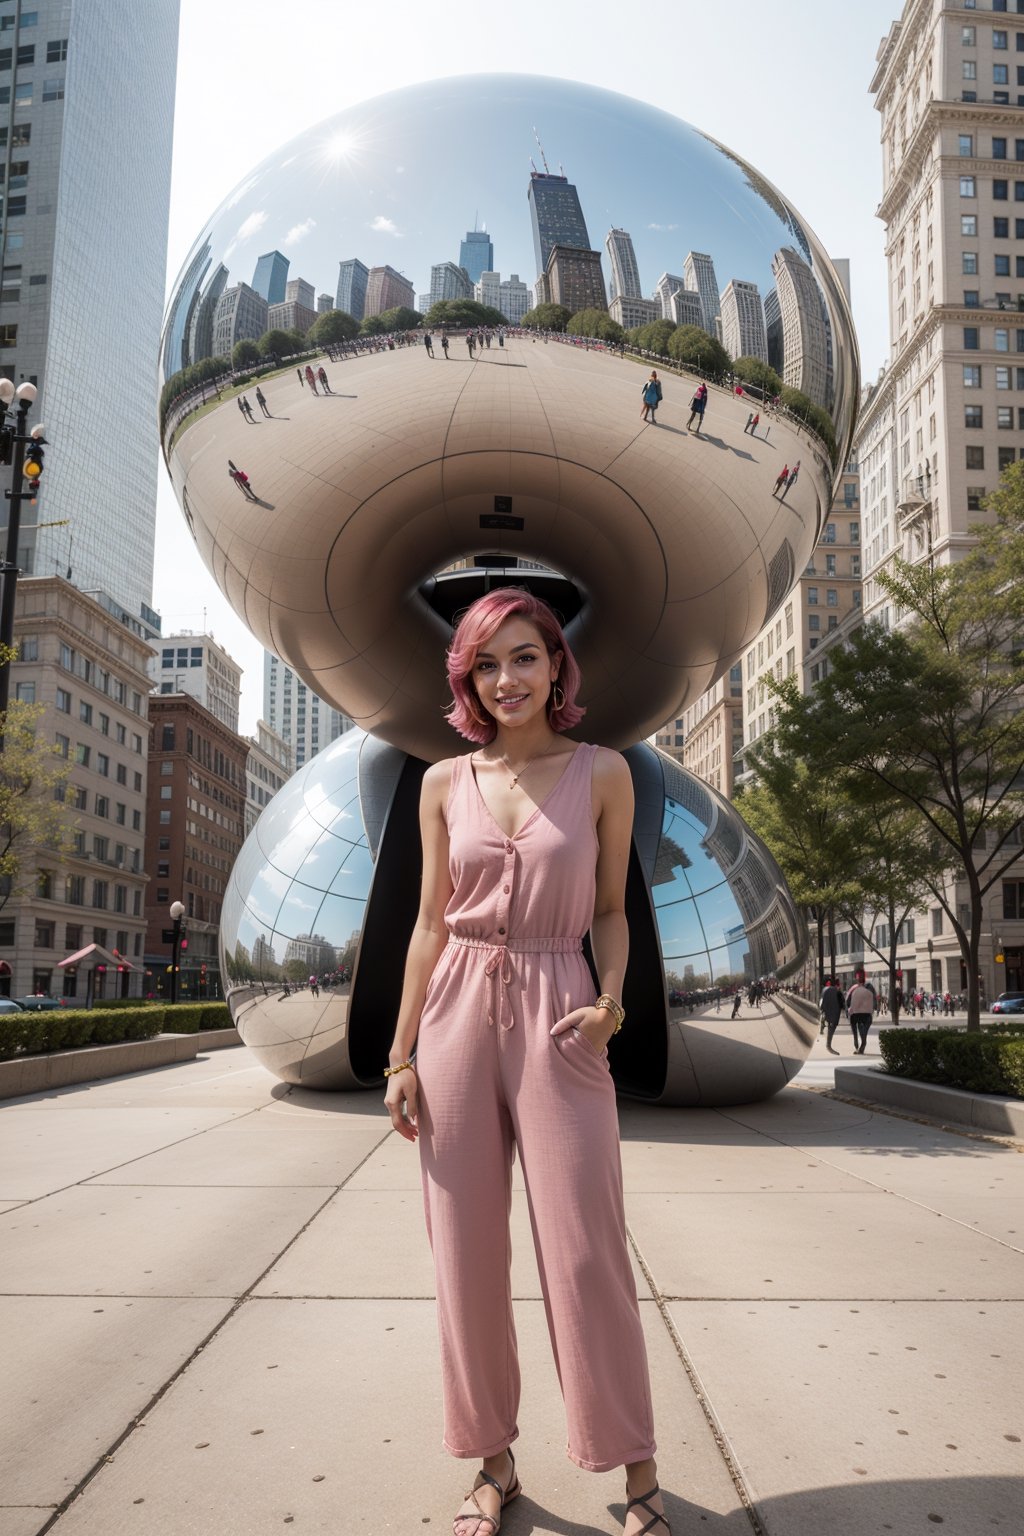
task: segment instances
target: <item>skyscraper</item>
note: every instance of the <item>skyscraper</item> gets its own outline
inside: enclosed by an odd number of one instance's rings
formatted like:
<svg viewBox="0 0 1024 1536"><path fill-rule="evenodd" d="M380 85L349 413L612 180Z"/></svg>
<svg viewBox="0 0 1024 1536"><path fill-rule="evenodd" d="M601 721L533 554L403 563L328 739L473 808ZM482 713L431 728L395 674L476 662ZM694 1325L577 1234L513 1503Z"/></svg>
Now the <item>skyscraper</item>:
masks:
<svg viewBox="0 0 1024 1536"><path fill-rule="evenodd" d="M442 301L472 298L473 290L466 272L462 267L450 262L444 262L431 266L430 300L431 306Z"/></svg>
<svg viewBox="0 0 1024 1536"><path fill-rule="evenodd" d="M232 732L238 733L241 669L226 650L218 644L210 634L185 630L177 634L160 637L160 649L149 658L148 671L154 690L162 694L185 693L196 699Z"/></svg>
<svg viewBox="0 0 1024 1536"><path fill-rule="evenodd" d="M545 274L550 302L562 305L573 313L590 308L604 309L608 306L599 252L564 246L556 244L551 249Z"/></svg>
<svg viewBox="0 0 1024 1536"><path fill-rule="evenodd" d="M613 227L607 234L605 243L610 263L610 298L638 299L643 297L636 257L631 235L624 230Z"/></svg>
<svg viewBox="0 0 1024 1536"><path fill-rule="evenodd" d="M188 344L189 362L195 362L213 356L213 338L214 320L218 303L225 289L229 275L228 270L223 264L218 264L205 287L201 292L192 314Z"/></svg>
<svg viewBox="0 0 1024 1536"><path fill-rule="evenodd" d="M358 321L364 319L367 286L369 270L362 262L355 258L340 261L336 305L337 309L346 312Z"/></svg>
<svg viewBox="0 0 1024 1536"><path fill-rule="evenodd" d="M674 320L672 304L672 298L675 292L685 286L683 277L665 272L659 278L656 285L654 296L659 305L661 318Z"/></svg>
<svg viewBox="0 0 1024 1536"><path fill-rule="evenodd" d="M703 318L700 323L710 335L716 336L716 319L720 313L719 293L713 260L710 254L690 251L687 255L684 264L684 287L699 294Z"/></svg>
<svg viewBox="0 0 1024 1536"><path fill-rule="evenodd" d="M767 362L767 342L764 310L757 285L745 280L731 279L721 296L722 344L732 359L743 357L755 357Z"/></svg>
<svg viewBox="0 0 1024 1536"><path fill-rule="evenodd" d="M263 715L266 722L284 741L294 753L294 765L297 769L352 726L352 721L314 694L290 668L267 650L264 657L264 692Z"/></svg>
<svg viewBox="0 0 1024 1536"><path fill-rule="evenodd" d="M149 382L159 343L164 286L179 9L177 0L107 0L102 6L82 0L38 0L31 6L2 4L0 40L17 72L2 75L4 140L0 155L7 183L0 258L4 279L0 375L36 381L41 395L32 419L45 423L52 444L37 516L23 521L19 564L25 573L65 574L82 590L106 592L134 617L151 604L156 511L157 458L153 451L153 405ZM98 429L97 388L117 391L116 430ZM26 179L27 193L10 196L14 164ZM180 352L191 303L174 326ZM26 525L66 521L68 526L37 529ZM0 498L0 519L6 524L6 503Z"/></svg>
<svg viewBox="0 0 1024 1536"><path fill-rule="evenodd" d="M373 316L399 306L414 308L415 292L411 282L388 264L371 268L367 278L364 316Z"/></svg>
<svg viewBox="0 0 1024 1536"><path fill-rule="evenodd" d="M234 344L243 339L256 340L268 330L269 305L247 283L239 283L223 291L216 307L213 324L213 356L230 357Z"/></svg>
<svg viewBox="0 0 1024 1536"><path fill-rule="evenodd" d="M459 266L465 270L471 284L478 283L483 272L494 270L494 252L492 240L487 232L473 230L466 233L460 245Z"/></svg>
<svg viewBox="0 0 1024 1536"><path fill-rule="evenodd" d="M275 250L259 256L255 269L251 286L259 294L270 304L280 303L285 301L287 277L290 261L279 251Z"/></svg>
<svg viewBox="0 0 1024 1536"><path fill-rule="evenodd" d="M501 290L502 286L499 272L491 271L484 271L474 286L473 297L477 302L497 309L501 309Z"/></svg>
<svg viewBox="0 0 1024 1536"><path fill-rule="evenodd" d="M782 326L783 382L807 395L816 404L827 407L829 362L826 326L821 295L810 268L799 252L794 247L784 247L776 252L772 262Z"/></svg>
<svg viewBox="0 0 1024 1536"><path fill-rule="evenodd" d="M538 275L545 275L552 246L559 245L568 248L590 250L590 240L576 187L563 175L544 174L534 171L531 175L528 191Z"/></svg>
<svg viewBox="0 0 1024 1536"><path fill-rule="evenodd" d="M190 363L189 340L192 323L201 297L201 283L210 265L210 244L207 240L198 250L176 292L166 322L163 356L164 374L169 377Z"/></svg>
<svg viewBox="0 0 1024 1536"><path fill-rule="evenodd" d="M499 308L511 325L518 325L531 306L532 300L531 290L519 277L517 273L512 273L509 278L501 282Z"/></svg>

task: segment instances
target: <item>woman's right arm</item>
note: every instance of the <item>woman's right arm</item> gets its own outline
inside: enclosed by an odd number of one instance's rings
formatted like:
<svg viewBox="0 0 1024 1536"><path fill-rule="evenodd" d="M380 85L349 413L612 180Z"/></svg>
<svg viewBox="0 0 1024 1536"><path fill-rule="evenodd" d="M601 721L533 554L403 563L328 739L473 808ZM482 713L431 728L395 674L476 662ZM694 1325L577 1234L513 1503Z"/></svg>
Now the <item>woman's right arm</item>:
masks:
<svg viewBox="0 0 1024 1536"><path fill-rule="evenodd" d="M453 763L449 760L431 766L424 775L420 801L420 825L423 861L420 906L407 954L403 990L389 1063L392 1067L408 1059L415 1045L427 984L448 938L444 917L453 890L449 868L449 837L445 817ZM418 1108L416 1072L410 1069L388 1077L385 1101L395 1129L407 1140L416 1141Z"/></svg>

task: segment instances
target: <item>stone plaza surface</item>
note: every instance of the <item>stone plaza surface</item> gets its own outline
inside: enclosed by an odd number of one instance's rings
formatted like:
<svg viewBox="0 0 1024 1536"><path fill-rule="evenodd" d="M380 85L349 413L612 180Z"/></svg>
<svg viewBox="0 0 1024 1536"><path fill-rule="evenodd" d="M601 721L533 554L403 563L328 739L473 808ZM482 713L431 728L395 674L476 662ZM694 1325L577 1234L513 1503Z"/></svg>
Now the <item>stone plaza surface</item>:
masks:
<svg viewBox="0 0 1024 1536"><path fill-rule="evenodd" d="M0 1110L0 1305L4 1316L0 1432L0 1536L31 1536L53 1527L62 1536L242 1536L282 1529L337 1533L445 1530L474 1468L442 1453L432 1274L421 1215L417 1153L391 1132L378 1093L317 1095L276 1083L239 1047L145 1073L14 1101ZM1024 1529L1024 1143L959 1133L827 1096L834 1064L820 1040L798 1081L769 1102L724 1110L670 1110L620 1103L627 1216L653 1378L663 1487L675 1535L847 1536L945 1529L960 1536ZM623 1477L581 1473L564 1458L564 1426L518 1170L513 1213L514 1287L525 1386L517 1453L525 1493L505 1514L508 1536L571 1536L622 1529Z"/></svg>

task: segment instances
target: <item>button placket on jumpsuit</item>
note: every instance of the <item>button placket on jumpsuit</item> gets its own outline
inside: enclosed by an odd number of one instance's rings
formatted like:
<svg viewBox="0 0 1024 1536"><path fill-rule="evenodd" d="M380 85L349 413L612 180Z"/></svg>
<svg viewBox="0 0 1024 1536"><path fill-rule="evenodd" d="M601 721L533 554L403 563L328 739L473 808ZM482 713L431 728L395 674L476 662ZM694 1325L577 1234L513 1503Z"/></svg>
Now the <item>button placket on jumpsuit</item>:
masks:
<svg viewBox="0 0 1024 1536"><path fill-rule="evenodd" d="M593 982L581 948L593 916L597 848L590 790L595 747L579 747L549 796L512 839L498 828L483 802L467 757L454 762L448 812L454 894L445 913L450 939L428 986L416 1048L420 1095L420 1145L426 1217L435 1263L445 1411L445 1446L456 1456L495 1455L516 1439L520 1381L510 1279L511 1168L517 1147L523 1169L546 1316L567 1413L570 1457L586 1469L605 1470L655 1454L645 1348L626 1241L615 1095L606 1060L578 1031L550 1036L555 1020L595 999Z"/></svg>

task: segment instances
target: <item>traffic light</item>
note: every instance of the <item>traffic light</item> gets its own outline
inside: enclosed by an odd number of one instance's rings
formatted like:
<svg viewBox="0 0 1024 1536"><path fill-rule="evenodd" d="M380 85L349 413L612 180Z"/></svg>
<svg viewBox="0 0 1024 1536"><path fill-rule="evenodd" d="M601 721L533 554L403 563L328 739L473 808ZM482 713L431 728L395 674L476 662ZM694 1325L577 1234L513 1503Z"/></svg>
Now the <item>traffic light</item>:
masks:
<svg viewBox="0 0 1024 1536"><path fill-rule="evenodd" d="M23 466L23 474L27 484L24 492L31 505L35 502L38 494L38 490L44 467L44 451L38 444L34 444L27 450Z"/></svg>

